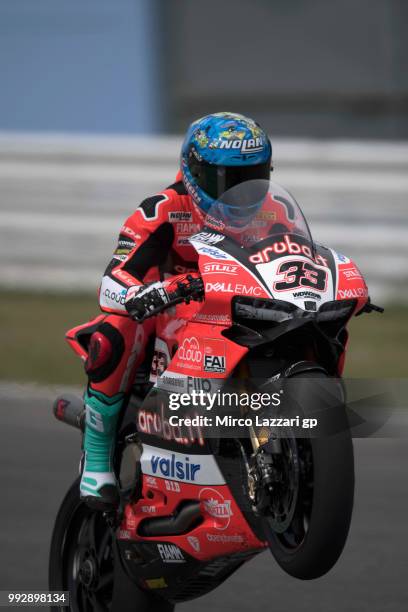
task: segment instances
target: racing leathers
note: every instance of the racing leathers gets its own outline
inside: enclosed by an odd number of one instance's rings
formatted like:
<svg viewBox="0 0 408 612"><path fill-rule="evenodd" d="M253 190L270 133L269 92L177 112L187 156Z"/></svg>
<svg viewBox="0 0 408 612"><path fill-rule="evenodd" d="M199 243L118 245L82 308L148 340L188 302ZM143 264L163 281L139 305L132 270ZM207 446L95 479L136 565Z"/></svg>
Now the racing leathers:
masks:
<svg viewBox="0 0 408 612"><path fill-rule="evenodd" d="M86 419L83 447L84 451L80 489L81 496L96 507L103 509L117 505L118 495L112 461L117 423L137 371L144 359L147 344L154 331L154 317L138 324L128 313L125 302L129 288L140 287L155 281L163 281L169 276L187 274L197 270L197 254L188 241L189 237L202 229L204 216L188 194L179 173L174 184L156 195L145 199L121 227L117 247L103 277L99 293L100 307L104 314L93 321L85 366L89 382L85 395Z"/></svg>

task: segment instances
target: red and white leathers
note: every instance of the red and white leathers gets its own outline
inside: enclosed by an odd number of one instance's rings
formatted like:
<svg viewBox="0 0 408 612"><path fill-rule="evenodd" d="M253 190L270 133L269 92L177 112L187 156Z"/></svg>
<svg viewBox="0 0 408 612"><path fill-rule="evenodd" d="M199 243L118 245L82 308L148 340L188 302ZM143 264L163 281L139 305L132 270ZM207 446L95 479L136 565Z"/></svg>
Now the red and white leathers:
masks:
<svg viewBox="0 0 408 612"><path fill-rule="evenodd" d="M170 276L197 271L197 254L188 241L189 237L203 227L204 215L194 203L185 189L179 173L174 184L156 195L145 199L121 227L116 249L103 277L99 292L100 309L107 315L98 317L96 330L92 333L86 368L91 389L112 396L120 392L126 393L130 390L135 372L143 360L147 341L154 332L154 319L149 319L141 325L130 318L125 307L125 298L129 287L166 279Z"/></svg>

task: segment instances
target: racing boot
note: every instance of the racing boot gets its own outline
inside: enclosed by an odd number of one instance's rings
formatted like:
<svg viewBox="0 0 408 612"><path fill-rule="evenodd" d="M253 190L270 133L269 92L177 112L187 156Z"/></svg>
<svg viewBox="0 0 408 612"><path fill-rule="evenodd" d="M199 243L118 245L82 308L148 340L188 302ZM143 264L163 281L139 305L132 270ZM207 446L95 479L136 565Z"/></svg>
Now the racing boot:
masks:
<svg viewBox="0 0 408 612"><path fill-rule="evenodd" d="M107 511L115 509L119 503L118 487L113 467L113 457L116 439L116 432L119 415L123 405L124 397L122 393L109 397L99 392L89 389L84 396L86 413L83 446L84 453L80 486L80 496L92 509Z"/></svg>

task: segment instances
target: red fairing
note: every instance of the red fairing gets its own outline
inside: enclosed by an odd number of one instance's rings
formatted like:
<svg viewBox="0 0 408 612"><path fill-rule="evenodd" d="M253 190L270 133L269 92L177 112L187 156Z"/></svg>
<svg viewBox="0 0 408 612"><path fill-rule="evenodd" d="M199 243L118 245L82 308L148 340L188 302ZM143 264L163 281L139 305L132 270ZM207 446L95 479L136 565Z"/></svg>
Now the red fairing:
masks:
<svg viewBox="0 0 408 612"><path fill-rule="evenodd" d="M337 285L336 300L351 299L357 299L357 305L355 311L355 313L359 312L367 302L368 298L368 289L364 278L357 266L352 260L344 256L341 256L341 260L337 259L336 263L338 280Z"/></svg>
<svg viewBox="0 0 408 612"><path fill-rule="evenodd" d="M199 500L202 519L200 524L183 535L171 536L149 537L149 541L161 541L165 540L176 545L190 555L201 561L211 559L217 556L225 555L250 549L257 550L267 547L267 542L259 540L254 534L241 512L227 484L221 485L196 485L149 475L143 475L143 483L142 498L135 504L126 505L123 521L118 532L119 539L142 541L146 539L138 534L141 523L148 518L156 518L173 514L181 502L188 499Z"/></svg>

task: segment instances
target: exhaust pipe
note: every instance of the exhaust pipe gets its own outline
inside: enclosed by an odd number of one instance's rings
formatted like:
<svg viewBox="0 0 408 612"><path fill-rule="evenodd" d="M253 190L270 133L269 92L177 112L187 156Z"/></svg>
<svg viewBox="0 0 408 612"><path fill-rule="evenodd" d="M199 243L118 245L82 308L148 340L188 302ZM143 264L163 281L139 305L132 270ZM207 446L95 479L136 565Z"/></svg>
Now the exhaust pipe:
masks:
<svg viewBox="0 0 408 612"><path fill-rule="evenodd" d="M71 426L84 431L85 419L85 409L83 399L71 394L65 394L65 395L57 397L53 405L53 412L56 419Z"/></svg>

